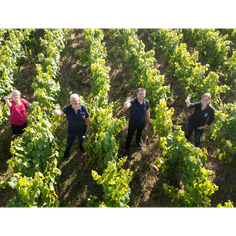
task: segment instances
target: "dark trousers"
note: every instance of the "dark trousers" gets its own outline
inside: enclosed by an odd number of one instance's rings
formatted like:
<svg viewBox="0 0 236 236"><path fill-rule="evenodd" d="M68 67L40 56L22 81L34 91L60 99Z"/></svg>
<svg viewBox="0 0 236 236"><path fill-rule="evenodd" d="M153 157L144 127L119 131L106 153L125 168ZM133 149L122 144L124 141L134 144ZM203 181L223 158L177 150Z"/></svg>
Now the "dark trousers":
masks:
<svg viewBox="0 0 236 236"><path fill-rule="evenodd" d="M202 133L203 135L204 129L200 130L196 128L194 128L188 121L187 126L187 130L185 134L185 137L189 140L191 134L194 129L195 131L195 146L198 147L200 146L201 137Z"/></svg>
<svg viewBox="0 0 236 236"><path fill-rule="evenodd" d="M141 139L142 132L145 126L145 124L139 126L135 125L133 125L129 124L128 131L128 135L126 140L125 149L125 150L129 151L130 146L131 142L132 139L134 134L135 130L137 130L136 141L136 143L140 143Z"/></svg>
<svg viewBox="0 0 236 236"><path fill-rule="evenodd" d="M66 148L70 148L72 145L76 137L78 136L79 140L79 147L82 152L84 152L84 147L81 145L84 143L86 135L86 133L83 135L72 135L68 134L67 139L67 141Z"/></svg>
<svg viewBox="0 0 236 236"><path fill-rule="evenodd" d="M12 133L15 134L21 134L26 130L23 130L27 127L28 123L27 121L25 124L19 126L15 125L12 125L11 123Z"/></svg>

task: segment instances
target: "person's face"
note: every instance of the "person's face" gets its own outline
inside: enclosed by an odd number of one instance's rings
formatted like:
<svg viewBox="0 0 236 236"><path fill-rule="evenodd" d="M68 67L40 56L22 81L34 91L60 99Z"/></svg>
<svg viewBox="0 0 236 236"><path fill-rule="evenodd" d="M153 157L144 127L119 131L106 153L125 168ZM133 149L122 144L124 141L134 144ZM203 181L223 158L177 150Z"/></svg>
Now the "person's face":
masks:
<svg viewBox="0 0 236 236"><path fill-rule="evenodd" d="M205 97L202 97L201 101L204 106L205 104L205 106L209 104L209 100L210 101L208 97L204 96Z"/></svg>
<svg viewBox="0 0 236 236"><path fill-rule="evenodd" d="M75 107L77 107L80 103L80 99L77 97L72 97L70 101L71 105Z"/></svg>
<svg viewBox="0 0 236 236"><path fill-rule="evenodd" d="M137 94L138 99L143 100L145 97L146 93L143 91L139 91Z"/></svg>
<svg viewBox="0 0 236 236"><path fill-rule="evenodd" d="M20 93L16 92L12 95L13 101L19 101L20 99Z"/></svg>

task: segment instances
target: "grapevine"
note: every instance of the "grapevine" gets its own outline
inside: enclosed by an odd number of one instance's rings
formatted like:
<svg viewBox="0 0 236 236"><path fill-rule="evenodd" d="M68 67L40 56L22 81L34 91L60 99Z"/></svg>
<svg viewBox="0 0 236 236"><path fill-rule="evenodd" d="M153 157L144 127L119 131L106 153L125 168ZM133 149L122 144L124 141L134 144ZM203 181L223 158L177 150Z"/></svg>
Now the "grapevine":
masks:
<svg viewBox="0 0 236 236"><path fill-rule="evenodd" d="M17 173L12 177L3 181L11 187L17 189L19 195L13 199L8 201L7 206L20 206L31 207L35 206L40 207L59 207L59 202L57 194L56 196L54 185L56 185L56 177L60 175L60 171L57 167L57 158L63 155L57 144L57 139L53 134L52 124L50 122L51 113L42 112L38 105L38 102L34 102L32 105L33 110L32 114L29 118L29 124L21 137L12 142L11 151L13 157L7 161ZM51 62L52 65L48 64L44 67L45 72L43 74L41 69L39 69L40 77L36 77L36 81L34 86L36 96L39 101L40 105L46 105L49 110L54 106L52 102L56 100L52 96L56 96L54 86L51 83L50 90L47 83L43 83L43 77L46 80L57 75L59 69L58 56L63 47L62 41L66 33L59 29L50 31L46 29L46 37L49 43L45 43L45 50L48 57L43 61ZM43 97L47 104L42 104ZM53 50L51 45L55 45ZM39 65L38 68L42 68Z"/></svg>
<svg viewBox="0 0 236 236"><path fill-rule="evenodd" d="M132 173L121 168L125 160L118 162L117 158L118 152L118 145L114 135L118 134L125 123L124 118L118 119L113 118L113 104L108 104L108 93L110 85L109 86L110 81L108 76L110 68L105 67L105 61L106 53L104 49L104 44L100 43L104 36L102 30L96 29L84 29L84 34L86 47L88 54L83 58L88 58L88 63L92 73L92 90L94 97L90 104L88 104L88 108L91 112L91 121L93 128L93 135L89 137L85 145L87 148L87 153L93 157L98 159L100 162L99 166L104 169L101 177L94 171L92 171L93 180L98 180L97 184L102 184L105 193L104 196L105 202L94 203L95 196L90 196L87 205L92 206L109 207L128 207L127 203L129 202L130 189L128 184ZM84 49L82 53L86 53ZM118 174L117 169L120 169Z"/></svg>
<svg viewBox="0 0 236 236"><path fill-rule="evenodd" d="M89 101L81 97L81 104L85 104L89 112L93 130L93 134L87 136L84 145L87 154L84 158L91 158L98 164L91 172L93 180L104 189L103 200L91 195L87 200L87 207L129 207L129 203L137 206L135 191L131 194L131 189L140 177L138 172L131 181L133 172L123 166L128 158L119 158L119 140L119 134L126 123L125 117L117 119L113 116L115 106L113 102L109 103L109 93L111 86L110 75L115 78L115 82L129 70L128 74L132 74L126 86L135 88L144 87L147 91L146 98L150 101L151 123L155 141L154 145L148 145L149 149L137 154L145 163L150 161L146 153L157 151L156 162L155 170L143 165L150 171L158 171L164 178L170 176L172 182L164 182L163 189L172 199L171 204L176 207L210 207L212 203L210 197L218 190L217 181L213 171L207 169L207 150L196 148L184 138L184 133L179 126L173 125L172 120L175 108L167 106L167 97L170 92L169 86L164 86L165 78L156 67L155 52L164 51L163 57L170 68L166 72L177 79L185 95L191 95L193 102L201 99L201 95L206 92L210 92L215 110L215 119L210 128L211 138L217 147L214 151L208 146L210 155L217 158L231 170L235 167L235 128L236 103L224 103L225 99L230 102L235 94L235 29L151 29L140 32L136 29L116 29L105 31L105 40L109 37L118 41L119 53L125 56L128 67L122 68L123 64L113 64L112 70L106 65L107 51L105 46L103 30L99 29L83 29L85 47L78 52L79 58L79 65L85 66L84 61L90 70L91 74ZM29 30L12 30L0 29L0 53L4 53L4 49L9 43L14 59L5 60L5 55L1 60L0 68L7 68L1 75L6 75L10 82L3 78L0 88L0 99L7 94L14 88L15 79L19 76L19 69L25 57L30 56L33 64L37 54L39 62L36 66L37 73L31 86L34 90L32 107L33 111L28 117L28 126L23 134L12 142L10 148L11 158L7 162L15 173L0 182L1 189L8 186L16 190L17 195L6 203L6 207L59 207L60 203L57 193L57 185L61 172L58 168L58 161L63 155L65 141L61 142L56 136L57 122L61 117L52 115L63 89L59 80L60 70L60 53L64 48L64 41L68 30L56 29L44 29L44 38L36 38L39 31ZM9 110L6 105L0 107L0 130L9 117ZM145 51L145 45L138 36L143 37L142 32L148 37L150 42L158 50ZM42 53L32 53L32 43L39 41ZM216 207L234 207L232 202L225 199ZM148 193L146 189L150 184L141 182L142 193ZM188 51L189 43L195 47L193 52ZM208 64L201 64L198 59L200 54L200 60L206 60ZM126 164L133 166L133 161L139 160L135 158ZM42 112L41 107L47 107L47 111ZM230 188L231 194L236 189ZM224 94L231 89L230 94ZM81 197L85 198L84 194L84 189ZM142 176L142 181L147 179ZM14 47L15 41L18 46ZM6 54L11 51L7 49ZM73 49L77 42L73 44Z"/></svg>
<svg viewBox="0 0 236 236"><path fill-rule="evenodd" d="M32 33L33 29L26 29L22 30L8 29L9 35L9 39L4 41L4 45L0 49L0 55L1 53L0 62L0 99L2 103L3 97L7 95L14 89L15 89L14 84L15 78L18 76L19 66L18 64L21 58L25 58L26 56L24 51L21 45L22 42L28 40L29 35ZM0 128L2 128L4 124L9 118L10 115L9 111L5 105L0 104ZM0 41L3 36L2 36L5 32L5 30L0 30Z"/></svg>

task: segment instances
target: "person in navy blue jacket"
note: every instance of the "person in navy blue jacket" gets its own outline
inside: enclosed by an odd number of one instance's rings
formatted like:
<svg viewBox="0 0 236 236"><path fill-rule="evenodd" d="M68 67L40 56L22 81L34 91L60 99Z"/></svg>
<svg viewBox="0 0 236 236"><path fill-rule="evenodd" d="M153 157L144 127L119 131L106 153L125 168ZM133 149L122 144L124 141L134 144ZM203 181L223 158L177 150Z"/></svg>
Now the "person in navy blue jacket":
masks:
<svg viewBox="0 0 236 236"><path fill-rule="evenodd" d="M124 103L124 108L129 108L130 110L130 115L129 122L128 133L125 146L124 156L128 155L131 142L133 136L135 131L137 130L136 140L136 144L139 148L142 151L143 147L141 143L141 137L143 129L148 129L149 125L150 115L149 106L149 102L145 97L146 93L146 89L144 88L139 88L137 92L137 97L129 101ZM145 118L146 120L146 125L145 122Z"/></svg>
<svg viewBox="0 0 236 236"><path fill-rule="evenodd" d="M187 98L185 101L188 108L195 108L194 113L189 117L187 125L187 130L185 134L185 137L189 140L191 134L194 129L195 133L195 147L199 147L201 139L201 137L206 127L210 126L214 119L214 110L209 104L209 103L211 99L211 94L209 93L204 93L202 96L201 102L190 103L190 99Z"/></svg>
<svg viewBox="0 0 236 236"><path fill-rule="evenodd" d="M64 106L62 110L55 110L54 109L53 114L59 116L65 114L67 118L68 122L68 133L67 140L66 149L64 153L64 158L66 159L69 157L70 153L70 149L76 137L78 136L79 140L79 146L80 150L84 153L84 148L82 145L85 139L86 135L86 125L85 121L86 121L89 127L88 135L92 134L92 128L89 114L86 106L82 104L80 104L80 99L78 94L72 94L70 98L70 104Z"/></svg>

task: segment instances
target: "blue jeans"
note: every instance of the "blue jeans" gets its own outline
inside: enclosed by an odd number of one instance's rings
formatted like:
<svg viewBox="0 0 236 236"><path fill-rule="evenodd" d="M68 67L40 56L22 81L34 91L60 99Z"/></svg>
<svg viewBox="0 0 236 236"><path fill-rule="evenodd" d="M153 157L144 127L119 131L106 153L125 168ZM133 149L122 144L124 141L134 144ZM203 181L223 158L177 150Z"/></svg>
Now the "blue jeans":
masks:
<svg viewBox="0 0 236 236"><path fill-rule="evenodd" d="M191 134L194 129L195 131L195 146L198 147L200 146L201 137L204 131L204 129L200 130L191 126L189 122L187 124L187 130L185 134L185 137L189 140Z"/></svg>
<svg viewBox="0 0 236 236"><path fill-rule="evenodd" d="M84 147L81 145L84 143L86 135L86 133L83 135L72 135L68 134L67 139L67 141L66 148L70 148L72 145L76 137L78 136L79 140L79 147L82 152L86 152L84 151Z"/></svg>

